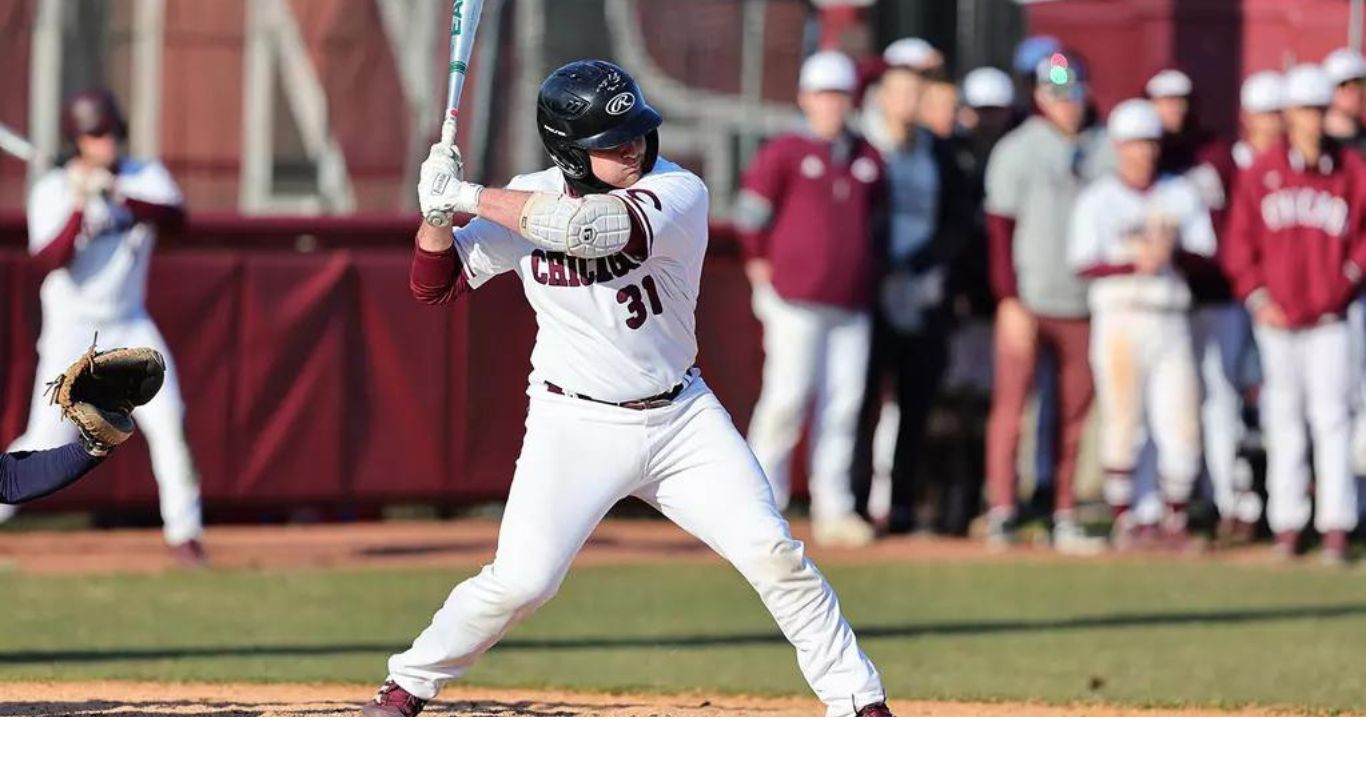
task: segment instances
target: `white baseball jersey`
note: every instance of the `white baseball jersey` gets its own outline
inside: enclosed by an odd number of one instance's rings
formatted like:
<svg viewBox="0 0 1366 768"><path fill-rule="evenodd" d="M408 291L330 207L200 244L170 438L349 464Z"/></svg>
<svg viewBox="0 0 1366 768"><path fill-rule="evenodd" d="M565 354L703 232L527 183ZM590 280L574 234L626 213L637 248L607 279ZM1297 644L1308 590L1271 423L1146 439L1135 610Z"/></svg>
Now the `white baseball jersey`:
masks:
<svg viewBox="0 0 1366 768"><path fill-rule="evenodd" d="M1151 221L1162 220L1177 227L1177 243L1180 250L1207 257L1214 256L1217 242L1208 210L1199 192L1189 180L1180 176L1163 177L1146 190L1135 190L1112 174L1091 183L1080 195L1072 216L1068 257L1073 270L1080 271L1097 266L1122 266L1131 264L1130 238L1139 235ZM1171 264L1155 275L1117 274L1091 282L1088 299L1093 313L1116 307L1180 310L1188 309L1192 299L1188 281Z"/></svg>
<svg viewBox="0 0 1366 768"><path fill-rule="evenodd" d="M65 268L54 270L45 278L41 290L45 330L49 321L65 317L88 324L124 320L144 314L148 265L156 240L155 225L136 222L128 209L103 196L88 200L74 258ZM66 170L58 167L42 176L31 191L28 204L29 251L35 254L54 240L73 214L73 203ZM184 198L168 172L160 163L123 159L118 166L116 187L136 200L165 205L180 205Z"/></svg>
<svg viewBox="0 0 1366 768"><path fill-rule="evenodd" d="M698 176L660 157L653 171L630 188L610 193L623 199L646 234L648 255L643 259L623 254L590 260L542 251L515 232L479 218L455 232L456 247L471 287L476 288L502 272L516 271L538 320L538 335L532 355L532 384L550 382L570 392L612 402L640 399L664 392L681 383L696 357L695 311L708 235L708 191ZM508 189L561 194L565 189L565 179L558 167L512 179Z"/></svg>

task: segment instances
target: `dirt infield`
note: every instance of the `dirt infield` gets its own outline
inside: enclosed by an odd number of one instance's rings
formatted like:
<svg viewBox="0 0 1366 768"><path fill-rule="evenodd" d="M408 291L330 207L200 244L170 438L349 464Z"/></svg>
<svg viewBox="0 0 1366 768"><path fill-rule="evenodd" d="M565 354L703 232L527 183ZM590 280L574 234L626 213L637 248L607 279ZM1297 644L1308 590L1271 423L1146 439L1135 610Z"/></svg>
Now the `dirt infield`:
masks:
<svg viewBox="0 0 1366 768"><path fill-rule="evenodd" d="M284 526L211 527L205 540L213 567L252 569L363 567L468 567L490 561L497 543L497 521L480 519L448 522L398 522ZM30 573L156 572L173 566L158 532L149 530L0 533L0 566ZM577 559L577 565L672 561L718 561L716 554L667 521L637 520L608 520L598 528ZM1050 551L1020 547L1004 553L988 551L980 542L963 539L901 537L881 540L867 549L852 550L809 548L818 563L895 561L900 562L993 561L1008 559L1056 559ZM1213 556L1226 561L1269 562L1269 549L1258 547ZM807 525L795 524L794 533L804 540L809 532Z"/></svg>
<svg viewBox="0 0 1366 768"><path fill-rule="evenodd" d="M105 681L76 683L0 683L0 716L353 716L373 690L355 686L325 685L166 683ZM560 691L507 690L455 687L427 708L426 713L439 716L820 716L823 708L812 698L773 698L703 694L602 694ZM894 700L890 704L899 716L1268 716L1294 713L1263 708L1226 711L1207 709L1142 709L1083 704L1069 706L1035 703L942 702Z"/></svg>

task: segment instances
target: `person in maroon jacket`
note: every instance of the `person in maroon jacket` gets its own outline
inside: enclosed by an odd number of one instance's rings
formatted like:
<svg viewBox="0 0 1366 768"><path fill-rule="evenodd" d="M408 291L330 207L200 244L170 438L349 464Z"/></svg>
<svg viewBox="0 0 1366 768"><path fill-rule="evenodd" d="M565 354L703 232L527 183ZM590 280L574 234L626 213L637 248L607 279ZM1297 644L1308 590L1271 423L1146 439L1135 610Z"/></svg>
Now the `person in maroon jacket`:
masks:
<svg viewBox="0 0 1366 768"><path fill-rule="evenodd" d="M884 167L877 149L847 128L856 76L853 62L839 52L827 51L810 56L801 69L799 103L807 122L805 130L775 138L760 150L744 177L736 222L745 243L748 275L753 283L755 312L763 324L765 356L762 390L749 430L749 443L771 482L780 509L790 500L790 461L812 399L817 403L810 433L812 452L809 481L814 540L825 545L860 546L873 540L873 530L856 512L850 474L858 417L867 369L878 234L887 195Z"/></svg>
<svg viewBox="0 0 1366 768"><path fill-rule="evenodd" d="M1255 336L1263 361L1262 416L1268 444L1268 521L1277 539L1277 551L1288 558L1297 552L1301 532L1314 509L1326 563L1346 563L1349 535L1357 523L1356 493L1350 456L1351 414L1354 380L1351 337L1345 317L1349 305L1358 293L1366 263L1366 164L1359 154L1325 138L1324 114L1332 99L1333 83L1316 65L1301 65L1288 72L1284 92L1286 139L1260 157L1239 177L1225 237L1224 257L1236 294L1253 314ZM1310 505L1305 421L1312 435L1315 499Z"/></svg>

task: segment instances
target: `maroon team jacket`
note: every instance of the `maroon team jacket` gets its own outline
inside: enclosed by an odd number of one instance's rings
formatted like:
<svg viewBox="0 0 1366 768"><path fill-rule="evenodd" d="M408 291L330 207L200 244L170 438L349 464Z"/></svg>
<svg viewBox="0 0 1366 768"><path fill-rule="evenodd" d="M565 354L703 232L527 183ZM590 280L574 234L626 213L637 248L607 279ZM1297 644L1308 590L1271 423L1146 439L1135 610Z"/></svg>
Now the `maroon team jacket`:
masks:
<svg viewBox="0 0 1366 768"><path fill-rule="evenodd" d="M791 134L773 139L760 150L743 178L743 192L763 202L767 215L758 220L737 221L747 259L768 259L773 265L773 288L783 299L865 310L871 303L887 196L885 171L879 152L863 138L848 134L833 144L805 134Z"/></svg>
<svg viewBox="0 0 1366 768"><path fill-rule="evenodd" d="M1332 145L1326 148L1317 167L1307 168L1303 157L1285 142L1266 152L1238 177L1226 227L1223 260L1238 298L1245 301L1255 292L1262 291L1283 310L1292 328L1307 328L1330 316L1342 316L1358 291L1366 264L1366 163L1358 153Z"/></svg>

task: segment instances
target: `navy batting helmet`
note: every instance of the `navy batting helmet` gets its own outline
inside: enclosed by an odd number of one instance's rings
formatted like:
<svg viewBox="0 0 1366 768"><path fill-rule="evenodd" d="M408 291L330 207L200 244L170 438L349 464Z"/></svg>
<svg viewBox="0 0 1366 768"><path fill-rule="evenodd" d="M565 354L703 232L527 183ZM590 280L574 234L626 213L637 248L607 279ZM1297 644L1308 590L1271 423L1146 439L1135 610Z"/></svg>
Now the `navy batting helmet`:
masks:
<svg viewBox="0 0 1366 768"><path fill-rule="evenodd" d="M616 147L643 136L647 139L647 153L641 173L650 173L657 159L659 142L658 131L663 119L646 101L634 79L622 68L609 62L596 60L581 60L564 65L551 74L541 86L538 98L538 129L546 151L563 172L571 187L581 194L607 191L611 188L593 175L587 151Z"/></svg>

